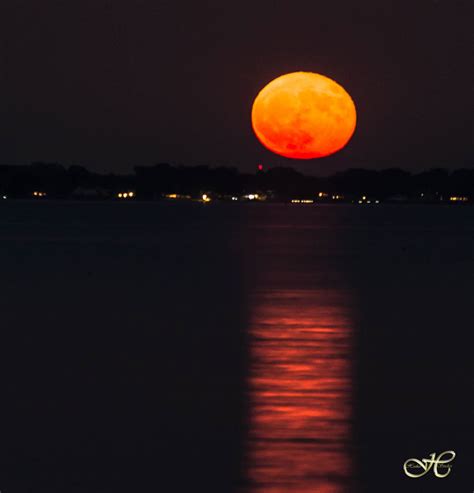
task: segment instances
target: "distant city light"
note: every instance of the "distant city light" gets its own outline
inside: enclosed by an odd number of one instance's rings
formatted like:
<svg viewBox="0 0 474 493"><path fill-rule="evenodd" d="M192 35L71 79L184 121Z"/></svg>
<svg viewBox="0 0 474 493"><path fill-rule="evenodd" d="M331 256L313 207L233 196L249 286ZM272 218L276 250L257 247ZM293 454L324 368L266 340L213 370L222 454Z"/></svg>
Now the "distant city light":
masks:
<svg viewBox="0 0 474 493"><path fill-rule="evenodd" d="M464 196L451 196L449 199L450 201L455 202L464 202L468 201L468 197Z"/></svg>
<svg viewBox="0 0 474 493"><path fill-rule="evenodd" d="M232 199L232 201L238 201L238 197L233 196Z"/></svg>
<svg viewBox="0 0 474 493"><path fill-rule="evenodd" d="M135 192L129 191L127 192L121 192L117 193L117 197L120 198L131 198L135 196Z"/></svg>
<svg viewBox="0 0 474 493"><path fill-rule="evenodd" d="M244 199L252 201L256 200L259 201L266 201L267 199L267 195L260 193L249 193L251 194L246 194L241 196L242 199Z"/></svg>
<svg viewBox="0 0 474 493"><path fill-rule="evenodd" d="M293 199L292 198L291 203L312 204L314 203L314 201L310 199Z"/></svg>
<svg viewBox="0 0 474 493"><path fill-rule="evenodd" d="M202 201L206 203L211 201L211 199L207 194L203 194L202 197Z"/></svg>
<svg viewBox="0 0 474 493"><path fill-rule="evenodd" d="M7 198L6 194L5 196L4 194L2 197L3 200L6 200Z"/></svg>
<svg viewBox="0 0 474 493"><path fill-rule="evenodd" d="M36 197L42 197L46 196L46 193L44 192L34 191L32 195Z"/></svg>
<svg viewBox="0 0 474 493"><path fill-rule="evenodd" d="M172 194L165 194L164 197L168 199L173 199L190 200L192 196L188 195L174 193L170 193Z"/></svg>

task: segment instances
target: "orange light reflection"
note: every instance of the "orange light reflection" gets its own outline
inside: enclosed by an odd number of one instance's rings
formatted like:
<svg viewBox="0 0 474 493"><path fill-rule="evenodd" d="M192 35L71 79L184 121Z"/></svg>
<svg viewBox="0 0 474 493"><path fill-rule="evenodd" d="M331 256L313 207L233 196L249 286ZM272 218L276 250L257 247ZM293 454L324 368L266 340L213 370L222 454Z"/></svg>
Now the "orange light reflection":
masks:
<svg viewBox="0 0 474 493"><path fill-rule="evenodd" d="M274 290L256 293L255 308L250 330L251 364L249 381L250 419L247 465L247 477L251 492L280 493L339 493L347 491L351 470L349 451L351 406L350 390L351 386L350 369L351 335L350 317L341 294L328 291L303 290L295 291Z"/></svg>

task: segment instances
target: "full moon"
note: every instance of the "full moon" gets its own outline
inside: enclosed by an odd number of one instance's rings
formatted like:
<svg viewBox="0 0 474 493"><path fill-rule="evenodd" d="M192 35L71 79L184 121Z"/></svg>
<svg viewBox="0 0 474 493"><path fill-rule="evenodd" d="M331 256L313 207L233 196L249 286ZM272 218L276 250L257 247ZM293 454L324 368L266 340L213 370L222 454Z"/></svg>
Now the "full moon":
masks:
<svg viewBox="0 0 474 493"><path fill-rule="evenodd" d="M253 104L251 117L253 130L262 144L271 151L279 155L296 159L310 159L323 157L335 153L346 145L354 133L356 122L356 109L353 100L343 87L331 79L320 74L308 72L296 72L283 75L271 81L258 94Z"/></svg>

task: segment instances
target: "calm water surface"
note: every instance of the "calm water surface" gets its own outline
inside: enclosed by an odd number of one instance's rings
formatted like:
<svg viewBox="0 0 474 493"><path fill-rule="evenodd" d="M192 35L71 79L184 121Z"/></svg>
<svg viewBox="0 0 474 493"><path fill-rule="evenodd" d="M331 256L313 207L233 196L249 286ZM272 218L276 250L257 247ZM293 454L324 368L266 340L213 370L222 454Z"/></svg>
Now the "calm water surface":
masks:
<svg viewBox="0 0 474 493"><path fill-rule="evenodd" d="M345 225L332 215L314 216L311 222L298 217L295 212L307 215L307 211L286 210L276 206L265 211L257 211L249 228L253 232L256 279L250 296L248 393L249 417L248 440L246 446L246 475L249 483L246 491L277 493L289 492L302 493L310 492L333 493L348 491L353 471L351 434L354 323L351 294L341 266L336 265L332 257L341 255L345 248L342 243Z"/></svg>
<svg viewBox="0 0 474 493"><path fill-rule="evenodd" d="M0 451L0 490L13 492L204 491L208 493L330 493L453 492L471 490L473 392L472 339L474 216L473 207L387 206L376 207L202 204L13 202L0 203L0 245L3 399ZM431 476L415 482L402 474L404 460L453 449L457 454L451 475L442 481Z"/></svg>
<svg viewBox="0 0 474 493"><path fill-rule="evenodd" d="M290 491L297 493L313 492L332 493L345 491L352 469L350 449L351 389L351 368L352 332L350 315L343 292L279 288L255 292L250 333L250 377L249 381L250 427L248 449L248 476L253 485L250 491L280 493Z"/></svg>

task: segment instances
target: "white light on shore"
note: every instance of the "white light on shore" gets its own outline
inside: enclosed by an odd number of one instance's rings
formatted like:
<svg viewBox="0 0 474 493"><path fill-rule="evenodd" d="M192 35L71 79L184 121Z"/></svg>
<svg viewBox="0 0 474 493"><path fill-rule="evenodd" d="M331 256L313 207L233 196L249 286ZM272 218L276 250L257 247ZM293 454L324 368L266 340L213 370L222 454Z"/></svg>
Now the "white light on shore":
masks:
<svg viewBox="0 0 474 493"><path fill-rule="evenodd" d="M127 198L131 198L135 196L135 192L134 192L128 191L130 192L121 192L117 193L117 197L126 199Z"/></svg>

